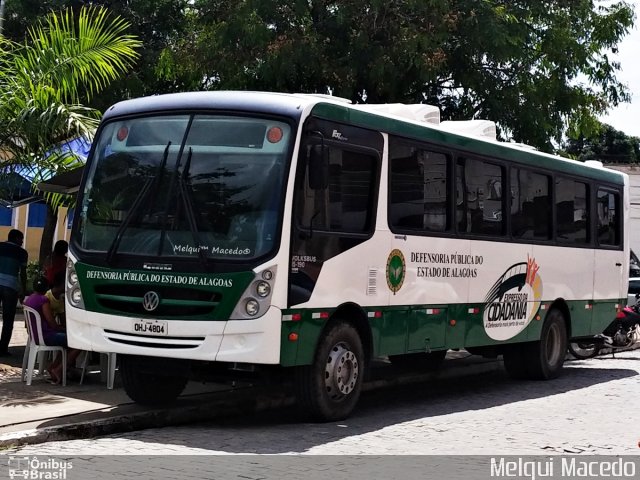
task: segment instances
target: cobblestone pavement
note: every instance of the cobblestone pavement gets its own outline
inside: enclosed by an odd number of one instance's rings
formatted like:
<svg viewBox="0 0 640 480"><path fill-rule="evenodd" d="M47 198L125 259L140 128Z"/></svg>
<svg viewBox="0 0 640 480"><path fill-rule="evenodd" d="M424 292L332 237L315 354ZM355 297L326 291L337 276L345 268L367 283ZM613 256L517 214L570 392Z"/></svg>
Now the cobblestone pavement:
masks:
<svg viewBox="0 0 640 480"><path fill-rule="evenodd" d="M58 442L18 448L4 453L66 455L134 454L142 455L197 454L335 454L352 455L428 454L503 455L600 454L605 455L640 454L640 422L636 419L640 395L640 350L583 361L568 362L562 377L549 382L511 381L498 371L463 380L443 380L365 394L352 417L342 422L322 424L301 423L288 409L242 418L236 417L202 425L155 429L95 439Z"/></svg>

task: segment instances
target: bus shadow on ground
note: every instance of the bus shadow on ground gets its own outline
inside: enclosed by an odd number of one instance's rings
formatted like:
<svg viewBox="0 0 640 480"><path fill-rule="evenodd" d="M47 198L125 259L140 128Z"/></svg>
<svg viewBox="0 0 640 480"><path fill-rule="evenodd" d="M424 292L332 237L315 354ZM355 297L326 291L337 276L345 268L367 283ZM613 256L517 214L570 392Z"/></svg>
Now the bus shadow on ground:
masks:
<svg viewBox="0 0 640 480"><path fill-rule="evenodd" d="M622 368L592 367L586 362L568 362L560 378L548 381L515 381L508 378L505 373L498 370L469 377L438 379L364 392L352 416L344 421L325 423L311 423L296 411L295 405L257 413L236 414L202 424L174 428L170 437L164 436L163 442L186 447L209 450L213 453L250 453L261 454L302 453L323 445L423 418L425 428L449 428L438 421L439 416L468 411L490 409L529 400L558 395L639 375L636 370ZM152 442L155 435L135 435L136 440ZM543 414L540 410L534 413L539 421L543 421ZM596 358L590 361L601 363L604 359ZM126 433L118 436L126 438Z"/></svg>

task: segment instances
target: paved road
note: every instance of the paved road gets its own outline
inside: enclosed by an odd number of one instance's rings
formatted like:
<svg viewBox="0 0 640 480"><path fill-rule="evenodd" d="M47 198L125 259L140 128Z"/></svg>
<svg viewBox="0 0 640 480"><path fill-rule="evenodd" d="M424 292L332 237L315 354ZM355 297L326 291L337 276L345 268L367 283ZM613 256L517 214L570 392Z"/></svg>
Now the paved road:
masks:
<svg viewBox="0 0 640 480"><path fill-rule="evenodd" d="M536 455L569 454L640 455L640 423L637 418L640 395L640 350L603 358L569 362L561 378L548 382L510 381L500 372L484 374L462 382L454 380L431 382L388 391L378 391L365 394L355 414L345 422L322 424L301 423L288 409L200 425L154 429L89 440L58 442L23 447L4 453L67 455L135 454L139 455L196 454L304 454L331 455L451 454Z"/></svg>

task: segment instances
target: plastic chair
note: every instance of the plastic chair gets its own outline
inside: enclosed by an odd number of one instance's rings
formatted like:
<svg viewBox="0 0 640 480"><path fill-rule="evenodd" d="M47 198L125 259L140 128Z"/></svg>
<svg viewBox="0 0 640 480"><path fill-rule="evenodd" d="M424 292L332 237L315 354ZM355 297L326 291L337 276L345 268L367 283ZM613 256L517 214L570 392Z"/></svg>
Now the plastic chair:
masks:
<svg viewBox="0 0 640 480"><path fill-rule="evenodd" d="M67 353L65 348L60 346L49 346L44 343L42 332L42 320L40 314L32 308L24 305L23 307L29 339L29 342L25 350L25 355L23 358L23 378L26 366L26 384L31 385L33 373L38 355L44 352L53 352L60 351L62 356L62 385L66 386ZM42 370L42 366L43 358L41 357L39 362L40 370ZM35 332L32 330L35 325Z"/></svg>
<svg viewBox="0 0 640 480"><path fill-rule="evenodd" d="M54 353L49 351L41 351L36 356L37 360L34 366L34 371L37 364L38 368L38 375L44 375L45 365L48 355ZM21 381L25 383L26 377L28 360L29 356L29 351L30 343L29 340L25 346L23 357L21 377ZM29 323L25 316L25 329L29 332L27 324Z"/></svg>
<svg viewBox="0 0 640 480"><path fill-rule="evenodd" d="M42 351L38 353L36 363L34 366L34 371L36 366L38 367L38 375L44 375L45 361L47 357L51 352ZM23 357L22 366L22 370L21 379L24 383L26 379L27 368L29 353L29 342L26 343L24 352Z"/></svg>
<svg viewBox="0 0 640 480"><path fill-rule="evenodd" d="M107 356L107 389L113 389L115 376L116 362L116 353L108 352L110 353L100 353ZM88 366L89 359L91 352L85 350L83 363L81 368L82 370L81 376L79 384L83 384L84 377Z"/></svg>

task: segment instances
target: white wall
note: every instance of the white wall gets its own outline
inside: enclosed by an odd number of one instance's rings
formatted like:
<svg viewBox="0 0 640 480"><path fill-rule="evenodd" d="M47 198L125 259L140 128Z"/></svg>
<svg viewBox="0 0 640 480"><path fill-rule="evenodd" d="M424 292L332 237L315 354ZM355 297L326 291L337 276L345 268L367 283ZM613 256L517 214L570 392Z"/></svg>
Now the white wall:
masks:
<svg viewBox="0 0 640 480"><path fill-rule="evenodd" d="M627 173L630 177L630 199L631 203L630 216L631 221L629 226L630 238L630 247L638 256L640 253L640 167L615 166L611 168Z"/></svg>

